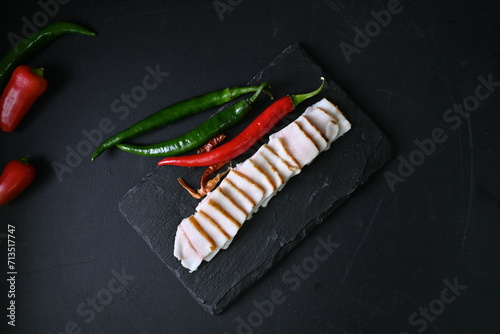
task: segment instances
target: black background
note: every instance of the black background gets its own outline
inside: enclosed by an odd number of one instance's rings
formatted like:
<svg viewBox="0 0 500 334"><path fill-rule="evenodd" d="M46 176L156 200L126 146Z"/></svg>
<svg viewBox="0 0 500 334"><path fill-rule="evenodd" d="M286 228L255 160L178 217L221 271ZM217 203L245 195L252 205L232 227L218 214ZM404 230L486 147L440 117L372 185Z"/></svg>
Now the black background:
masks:
<svg viewBox="0 0 500 334"><path fill-rule="evenodd" d="M7 224L15 225L16 249L16 328L7 326L5 278L2 287L2 329L22 333L58 333L77 325L76 333L244 333L237 323L243 318L253 333L497 333L500 328L499 216L500 212L499 87L459 124L442 119L447 110L476 94L480 76L500 83L500 4L496 1L400 1L401 10L347 61L340 46L342 42L354 45L355 27L363 28L375 19L370 12L386 9L389 1L232 1L231 9L219 15L212 1L192 3L159 1L71 1L60 5L47 22L75 21L99 33L96 37L65 35L38 54L28 64L45 67L50 87L14 133L0 133L0 166L29 153L39 173L30 190L0 210L1 227L2 277L6 277ZM118 203L124 194L154 168L157 160L110 151L91 164L87 155L59 180L52 166L55 161L66 165L67 149L75 149L85 138L83 132L98 128L100 121L107 117L119 131L153 111L184 98L231 85L244 84L288 45L300 42L368 114L396 142L394 159L354 194L334 214L221 315L211 317L193 299L118 212ZM8 36L20 35L25 23L43 19L43 6L30 0L0 3L0 52L5 55L11 47ZM340 247L292 292L282 275L312 255L319 238L330 236ZM112 110L112 102L141 84L149 66L170 73L123 120ZM393 191L386 181L386 172L397 173L402 160L417 156L415 141L428 139L436 128L442 128L446 137ZM78 306L105 290L117 271L135 277L92 318L76 314ZM268 300L275 289L283 291L284 303L274 306L272 314L258 318L256 303ZM445 280L463 286L459 296L451 303L438 302L446 286ZM439 314L425 321L418 313L431 305ZM160 140L161 132L151 134L147 140ZM179 134L190 125L183 121Z"/></svg>

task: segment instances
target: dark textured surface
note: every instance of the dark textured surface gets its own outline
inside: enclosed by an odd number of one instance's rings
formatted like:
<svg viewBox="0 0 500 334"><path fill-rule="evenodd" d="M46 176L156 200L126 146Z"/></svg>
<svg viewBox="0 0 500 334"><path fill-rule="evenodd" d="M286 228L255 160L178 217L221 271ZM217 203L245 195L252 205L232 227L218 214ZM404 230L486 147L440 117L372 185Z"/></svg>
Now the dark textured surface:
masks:
<svg viewBox="0 0 500 334"><path fill-rule="evenodd" d="M197 271L189 273L173 255L174 241L177 226L182 219L192 214L197 203L177 182L177 177L193 180L195 185L199 171L192 171L186 168L159 167L150 175L127 193L119 208L128 221L160 258L179 279L192 295L209 313L216 314L220 312L243 291L247 289L310 232L313 227L319 224L362 183L388 160L390 155L390 145L388 140L342 89L328 78L325 87L319 96L304 102L276 126L271 133L284 126L301 114L306 107L324 97L337 104L352 125L352 129L332 144L330 150L324 152L300 173L289 181L283 190L272 199L267 207L260 210L241 229L228 249L221 251L209 263L203 262ZM329 78L322 68L300 47L296 45L287 48L252 80L251 85L269 80L273 85L273 93L278 98L287 94L303 93L313 90L321 76ZM245 156L250 155L262 144L258 143ZM262 105L257 105L253 108L258 112ZM241 161L246 157L239 157L234 163ZM267 137L260 142L267 142Z"/></svg>
<svg viewBox="0 0 500 334"><path fill-rule="evenodd" d="M47 22L73 20L97 31L97 37L69 35L60 38L29 61L30 66L44 66L50 87L14 134L0 133L0 166L29 153L37 167L38 177L28 192L0 210L0 310L0 333L186 333L294 333L497 334L500 330L500 252L498 247L500 235L500 88L496 83L490 96L482 100L467 119L452 110L477 92L485 94L478 77L500 82L500 2L489 0L400 0L401 11L367 41L358 38L359 49L346 59L341 44L355 45L356 30L375 27L373 14L388 8L395 1L341 0L286 1L282 0L231 1L232 8L219 17L212 1L60 0ZM394 143L394 157L273 267L217 317L205 311L123 217L117 206L124 194L155 169L157 158L150 159L110 150L91 163L88 155L71 161L73 167L59 178L51 165L55 162L67 165L68 150L85 149L85 131L95 130L107 118L118 132L156 110L188 97L232 85L243 85L287 46L300 43ZM8 53L10 33L21 34L26 21L43 20L43 6L55 1L0 0L0 55ZM6 324L7 224L16 226L16 328ZM416 158L420 149L416 143L430 138L434 129L442 129L446 138L392 189L385 179L386 173L398 174L402 159ZM129 106L120 100L140 91L149 66L168 73L157 86ZM137 142L157 142L186 132L209 115L200 114L167 131L154 132ZM315 267L311 260L318 246L328 238L339 247ZM456 281L466 289L450 296L445 280ZM114 275L123 271L129 279L122 290ZM272 299L274 307L263 314L257 306ZM439 304L443 293L451 303ZM191 213L193 203L188 203L185 214Z"/></svg>

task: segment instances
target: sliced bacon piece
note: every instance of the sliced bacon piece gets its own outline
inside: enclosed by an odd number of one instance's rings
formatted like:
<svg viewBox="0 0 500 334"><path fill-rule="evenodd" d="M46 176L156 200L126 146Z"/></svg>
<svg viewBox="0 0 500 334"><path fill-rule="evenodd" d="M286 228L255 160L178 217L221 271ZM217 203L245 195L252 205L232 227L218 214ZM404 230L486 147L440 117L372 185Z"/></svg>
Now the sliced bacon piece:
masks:
<svg viewBox="0 0 500 334"><path fill-rule="evenodd" d="M285 182L279 173L276 167L269 162L260 152L256 152L250 159L259 169L262 172L270 179L274 186L273 192L267 195L264 199L261 204L262 208L266 206L269 199L275 195L279 189L281 189Z"/></svg>
<svg viewBox="0 0 500 334"><path fill-rule="evenodd" d="M274 194L277 188L269 175L267 175L260 165L256 164L251 157L240 164L238 164L234 170L244 175L250 180L258 185L264 190L264 194L262 199L257 203L256 207L259 208L262 203L273 194Z"/></svg>
<svg viewBox="0 0 500 334"><path fill-rule="evenodd" d="M252 198L250 197L243 191L234 184L231 180L228 179L218 187L223 190L227 195L232 198L232 200L239 204L239 205L245 212L247 216L251 214L256 204Z"/></svg>
<svg viewBox="0 0 500 334"><path fill-rule="evenodd" d="M285 146L283 141L281 138L277 138L274 140L270 140L266 145L273 151L290 166L293 170L294 171L292 175L293 176L299 173L300 173L301 169L299 164L295 158L291 155L289 151Z"/></svg>
<svg viewBox="0 0 500 334"><path fill-rule="evenodd" d="M338 107L326 99L324 98L313 105L312 108L318 108L324 110L336 119L339 126L339 131L336 139L344 134L351 129L351 125L349 121L345 117L342 112L338 108Z"/></svg>
<svg viewBox="0 0 500 334"><path fill-rule="evenodd" d="M308 134L303 131L297 123L293 122L286 127L270 136L270 143L278 138L283 141L284 145L291 155L299 164L301 168L311 162L320 152L317 146Z"/></svg>
<svg viewBox="0 0 500 334"><path fill-rule="evenodd" d="M183 220L180 225L187 236L191 244L200 256L204 257L211 253L217 247L214 241L200 225L193 215Z"/></svg>
<svg viewBox="0 0 500 334"><path fill-rule="evenodd" d="M328 144L325 150L329 149L331 143L337 138L339 130L338 120L331 115L325 111L319 108L314 108L310 107L306 109L303 115L306 118L317 128L321 131L328 141Z"/></svg>
<svg viewBox="0 0 500 334"><path fill-rule="evenodd" d="M234 186L243 192L253 201L254 205L251 212L249 214L249 218L261 202L264 196L265 191L261 186L249 178L245 175L234 169L233 168L227 176L222 183L228 181L232 182Z"/></svg>
<svg viewBox="0 0 500 334"><path fill-rule="evenodd" d="M295 120L295 121L304 132L308 134L313 141L314 141L320 152L324 151L329 145L328 138L314 125L304 116L302 115Z"/></svg>
<svg viewBox="0 0 500 334"><path fill-rule="evenodd" d="M205 261L209 261L231 238L229 235L219 224L209 217L197 211L193 216L199 224L213 240L216 246L214 250L203 258Z"/></svg>
<svg viewBox="0 0 500 334"><path fill-rule="evenodd" d="M199 266L203 260L203 258L196 250L190 242L187 236L182 227L179 225L176 233L174 245L174 256L181 261L182 266L188 269L192 272L196 270Z"/></svg>
<svg viewBox="0 0 500 334"><path fill-rule="evenodd" d="M284 182L279 188L278 186L278 191L280 191L286 183L295 173L297 168L291 166L283 159L277 154L275 152L269 145L265 144L257 151L267 159L272 166L274 166Z"/></svg>
<svg viewBox="0 0 500 334"><path fill-rule="evenodd" d="M174 255L181 260L181 264L191 271L196 270L203 260L210 261L220 250L228 247L243 224L247 220L262 206L266 206L268 202L286 183L292 177L300 173L303 167L311 162L323 151L328 149L331 143L350 129L351 125L337 107L327 100L323 99L309 108L293 122L284 128L270 136L267 144L263 145L249 158L235 167L229 169L229 173L216 189L208 193L206 197L197 205L195 214L183 220L177 230L174 251Z"/></svg>

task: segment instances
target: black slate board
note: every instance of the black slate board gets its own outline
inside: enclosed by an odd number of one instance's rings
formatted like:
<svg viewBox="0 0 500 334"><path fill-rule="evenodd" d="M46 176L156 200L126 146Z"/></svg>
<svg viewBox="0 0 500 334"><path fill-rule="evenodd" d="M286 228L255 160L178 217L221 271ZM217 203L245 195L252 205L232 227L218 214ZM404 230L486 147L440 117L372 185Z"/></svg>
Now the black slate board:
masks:
<svg viewBox="0 0 500 334"><path fill-rule="evenodd" d="M319 84L321 75L327 79L327 83L320 97L306 101L280 123L274 131L284 126L304 111L306 107L325 97L337 105L352 124L352 129L332 144L330 150L324 152L310 165L305 167L301 173L291 179L279 194L270 201L267 207L260 210L241 229L228 249L218 253L212 261L202 263L197 271L189 273L173 255L173 243L177 226L182 219L192 214L198 201L189 196L177 183L177 178L181 177L196 185L201 172L179 167L158 167L125 195L119 206L121 212L130 224L144 239L151 248L184 285L199 304L212 314L219 313L242 292L249 287L304 238L313 227L319 224L360 185L390 158L391 146L388 139L347 95L299 45L292 45L287 48L273 61L249 82L253 84L267 80L273 84L273 92L277 98L285 95L313 91ZM256 113L271 103L262 97L255 107ZM227 134L232 135L247 125L243 123ZM251 115L246 118L247 123L253 119ZM246 159L251 152L237 160ZM268 140L264 138L257 146Z"/></svg>

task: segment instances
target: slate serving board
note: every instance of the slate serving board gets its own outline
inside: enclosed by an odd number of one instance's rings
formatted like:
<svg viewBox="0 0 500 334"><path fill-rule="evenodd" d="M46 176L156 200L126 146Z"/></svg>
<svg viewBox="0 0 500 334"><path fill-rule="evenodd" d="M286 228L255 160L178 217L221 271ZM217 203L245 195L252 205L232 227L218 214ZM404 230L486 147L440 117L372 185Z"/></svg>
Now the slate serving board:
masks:
<svg viewBox="0 0 500 334"><path fill-rule="evenodd" d="M280 123L272 132L286 125L303 112L306 107L325 97L337 105L352 125L352 129L332 144L330 150L322 153L299 174L291 179L283 189L271 200L266 208L261 208L241 229L228 249L221 251L209 262L203 262L197 271L189 273L173 255L173 246L176 229L182 219L192 214L198 202L178 185L177 178L182 177L189 183L197 185L202 171L179 167L158 167L125 195L119 206L121 212L129 223L141 236L162 261L182 283L199 304L211 314L219 313L242 292L248 288L306 236L313 227L319 224L390 158L391 145L389 140L350 98L299 45L291 45L248 83L253 84L269 81L274 85L272 91L278 99L287 94L297 94L311 91L318 87L321 75L328 80L320 96L306 101ZM263 96L254 107L256 114L271 103ZM239 131L254 118L250 114L244 122L228 132L229 136ZM242 161L254 152L250 152L234 162ZM257 144L256 148L267 141L267 136Z"/></svg>

